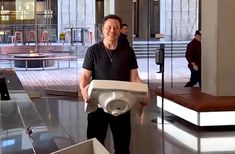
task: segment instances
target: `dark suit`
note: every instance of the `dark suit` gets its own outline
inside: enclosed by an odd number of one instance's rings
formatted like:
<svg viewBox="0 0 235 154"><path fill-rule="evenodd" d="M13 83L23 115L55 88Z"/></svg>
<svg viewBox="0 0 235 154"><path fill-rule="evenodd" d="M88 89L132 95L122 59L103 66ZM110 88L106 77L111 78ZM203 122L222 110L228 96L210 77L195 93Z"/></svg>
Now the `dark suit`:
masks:
<svg viewBox="0 0 235 154"><path fill-rule="evenodd" d="M120 35L118 39L118 44L122 46L130 46L129 42L127 38L127 35L126 35L122 33L120 33Z"/></svg>
<svg viewBox="0 0 235 154"><path fill-rule="evenodd" d="M191 72L190 81L186 83L185 87L193 87L198 81L200 88L201 86L201 42L195 39L194 39L187 45L187 49L186 54L185 56L188 62L188 68L189 68ZM193 67L192 63L195 63L198 67L198 71L194 70Z"/></svg>

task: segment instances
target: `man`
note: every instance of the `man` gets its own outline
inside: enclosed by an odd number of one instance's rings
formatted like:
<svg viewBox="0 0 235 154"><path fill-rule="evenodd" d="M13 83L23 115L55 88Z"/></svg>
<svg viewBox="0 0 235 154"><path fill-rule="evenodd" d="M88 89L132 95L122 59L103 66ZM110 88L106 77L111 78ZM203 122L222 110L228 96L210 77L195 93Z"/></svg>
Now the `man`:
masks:
<svg viewBox="0 0 235 154"><path fill-rule="evenodd" d="M187 46L186 54L185 56L188 62L188 68L189 68L191 72L190 81L186 83L185 87L193 87L198 81L200 88L201 86L201 32L202 31L198 30L195 32L195 36L194 38Z"/></svg>
<svg viewBox="0 0 235 154"><path fill-rule="evenodd" d="M107 15L104 19L102 30L104 38L103 41L97 43L88 48L84 59L83 68L80 80L80 87L83 98L86 103L89 103L88 90L89 85L90 81L94 79L105 80L117 80L122 81L141 82L137 69L138 67L137 62L134 51L131 47L118 44L118 40L120 33L121 20L118 16L114 15ZM96 111L88 114L88 118L87 135L88 139L95 137L104 145L105 140L108 126L109 124L113 136L114 144L115 154L130 154L129 147L130 143L131 129L130 115L130 111L123 114L119 116L114 116L110 114L105 112L102 108L98 108ZM142 104L147 105L147 101Z"/></svg>
<svg viewBox="0 0 235 154"><path fill-rule="evenodd" d="M118 40L118 44L120 44L124 46L130 46L129 42L127 38L128 36L128 25L126 24L122 24L121 27L121 32Z"/></svg>

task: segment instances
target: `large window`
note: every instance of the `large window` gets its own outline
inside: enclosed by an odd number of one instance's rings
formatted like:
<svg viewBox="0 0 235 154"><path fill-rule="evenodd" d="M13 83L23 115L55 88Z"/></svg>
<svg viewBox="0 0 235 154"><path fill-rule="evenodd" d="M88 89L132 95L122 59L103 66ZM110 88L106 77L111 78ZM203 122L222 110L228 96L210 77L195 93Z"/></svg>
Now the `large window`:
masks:
<svg viewBox="0 0 235 154"><path fill-rule="evenodd" d="M47 0L43 1L29 0L18 0L12 1L14 0L9 1L9 0L6 1L2 0L0 3L0 14L1 24L5 25L14 24L36 24L34 23L41 24L57 24L57 1Z"/></svg>
<svg viewBox="0 0 235 154"><path fill-rule="evenodd" d="M1 1L0 2L0 31L2 32L1 39L1 43L11 43L14 35L16 31L21 31L23 35L23 39L24 43L26 43L28 39L28 33L33 30L37 32L38 40L39 42L40 40L40 36L42 31L46 30L50 32L51 41L55 42L57 40L56 36L58 36L57 31L58 31L57 20L57 0L7 0L3 0Z"/></svg>
<svg viewBox="0 0 235 154"><path fill-rule="evenodd" d="M35 17L35 0L16 0L16 20L21 20L34 19Z"/></svg>

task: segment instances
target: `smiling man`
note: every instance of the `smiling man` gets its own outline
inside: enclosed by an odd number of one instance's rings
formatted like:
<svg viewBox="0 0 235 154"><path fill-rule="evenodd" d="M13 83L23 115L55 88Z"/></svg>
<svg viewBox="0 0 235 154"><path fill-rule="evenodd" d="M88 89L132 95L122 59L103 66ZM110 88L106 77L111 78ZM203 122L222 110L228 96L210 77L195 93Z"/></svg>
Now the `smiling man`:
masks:
<svg viewBox="0 0 235 154"><path fill-rule="evenodd" d="M121 20L117 15L109 15L104 18L102 30L104 38L101 42L98 42L87 49L83 65L83 68L80 80L80 87L83 98L86 103L89 103L88 90L89 85L90 81L95 79L100 80L114 80L123 81L138 82L142 82L138 74L137 68L138 68L136 57L134 52L132 48L128 46L123 46L118 43L118 39L120 34ZM119 116L114 116L110 114L105 112L102 108L98 108L96 111L88 114L88 120L87 135L88 139L95 137L104 145L105 138L106 138L107 131L109 124L113 136L114 144L115 154L130 154L129 147L130 143L131 129L130 115L130 111L127 112ZM147 104L147 100L146 102L142 104L143 106Z"/></svg>

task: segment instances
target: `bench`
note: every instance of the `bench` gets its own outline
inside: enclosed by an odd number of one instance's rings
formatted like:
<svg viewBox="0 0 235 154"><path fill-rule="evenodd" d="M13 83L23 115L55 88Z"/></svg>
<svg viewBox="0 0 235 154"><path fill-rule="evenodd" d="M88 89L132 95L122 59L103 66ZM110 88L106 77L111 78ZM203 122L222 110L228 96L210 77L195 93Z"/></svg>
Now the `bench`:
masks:
<svg viewBox="0 0 235 154"><path fill-rule="evenodd" d="M231 125L235 125L235 96L213 96L208 94L202 93L200 89L196 87L194 88L176 87L174 88L165 88L164 93L164 110L165 110L181 118L198 126L210 126ZM157 106L161 108L161 104L162 100L161 95L161 89L157 89L156 93L157 97Z"/></svg>
<svg viewBox="0 0 235 154"><path fill-rule="evenodd" d="M46 88L45 93L48 95L62 96L77 97L80 95L80 89L79 91L75 90L66 90L56 89Z"/></svg>
<svg viewBox="0 0 235 154"><path fill-rule="evenodd" d="M68 66L70 69L70 64L71 60L76 60L77 58L76 56L70 55L65 55L63 56L53 56L49 57L37 58L26 58L10 57L0 57L0 61L3 60L11 61L10 62L10 68L12 68L12 61L25 61L25 70L28 70L28 61L35 61L39 60L42 61L42 69L44 70L46 66L46 64L45 66L46 61L51 60L56 60L57 62L57 67L59 70L60 66L60 61L63 60L67 60L68 62Z"/></svg>

